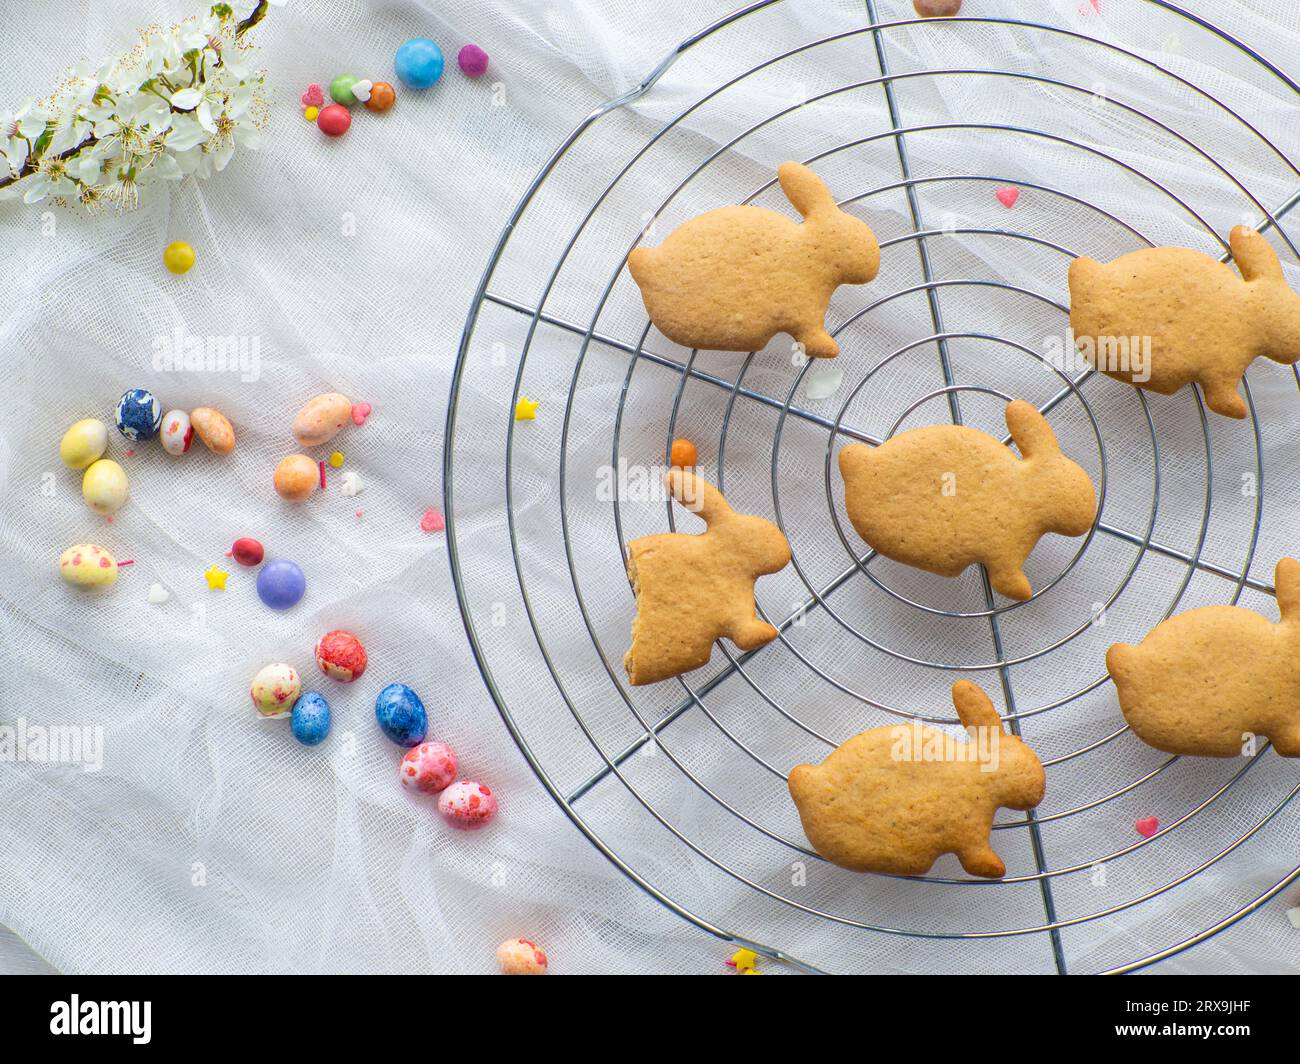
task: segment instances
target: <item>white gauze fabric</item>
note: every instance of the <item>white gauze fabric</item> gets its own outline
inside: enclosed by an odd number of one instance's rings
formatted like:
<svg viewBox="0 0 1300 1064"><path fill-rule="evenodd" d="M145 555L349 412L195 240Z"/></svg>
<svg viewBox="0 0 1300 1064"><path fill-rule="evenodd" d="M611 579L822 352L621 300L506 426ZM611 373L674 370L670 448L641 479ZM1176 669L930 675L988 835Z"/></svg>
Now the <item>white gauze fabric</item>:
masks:
<svg viewBox="0 0 1300 1064"><path fill-rule="evenodd" d="M1109 642L1137 639L1171 609L1234 599L1274 617L1272 564L1297 548L1297 377L1262 361L1247 374L1255 417L1242 424L1201 412L1193 392L1144 397L1108 379L1087 379L1051 409L1054 430L1106 492L1100 530L1066 572L1080 541L1044 539L1027 570L1041 598L998 615L998 649L976 572L950 582L881 562L856 570L862 545L844 518L833 425L874 436L948 418L941 354L955 383L1047 403L1067 384L1041 357L1064 331L1068 257L1111 257L1153 242L1224 253L1218 236L1300 193L1294 90L1238 48L1147 0L967 0L964 13L1051 25L904 24L880 31L884 59L896 78L891 116L863 3L789 0L737 20L685 50L648 93L593 122L554 165L503 249L468 345L452 442L443 425L462 330L484 268L517 200L571 130L603 103L633 89L682 39L730 13L730 4L467 0L454 4L289 1L255 31L274 113L261 149L120 219L7 204L0 211L8 267L0 336L10 383L0 430L0 722L102 727L103 766L0 763L0 968L24 971L492 971L495 944L518 934L543 944L559 972L720 972L733 949L642 891L578 830L533 773L497 711L466 639L443 533L421 531L421 514L442 504L443 445L451 445L454 543L468 612L487 673L538 766L602 845L665 898L710 926L830 971L1104 971L1173 947L1216 927L1290 873L1300 858L1297 767L1268 752L1254 762L1168 761L1125 732L1101 661ZM970 886L951 857L925 882L847 874L809 855L782 776L860 730L910 714L950 724L952 668L984 686L1049 766L1037 854L1021 813L993 835L1010 881ZM806 159L883 243L880 278L836 294L828 317L843 346L834 394L811 399L783 336L758 355L690 354L652 330L621 260L646 227L652 244L692 213L746 199L789 213L772 173L784 158ZM742 509L781 521L797 564L759 583L758 603L783 637L737 667L722 651L697 675L631 691L620 668L632 612L619 541L696 522L625 483L616 504L600 490L606 467L656 465L674 435L697 441L703 471ZM217 406L234 421L240 443L229 458L111 442L132 494L110 525L89 511L56 454L61 432L137 385L171 407ZM172 0L110 6L65 0L5 9L0 106L47 90L71 62L126 50L140 25L176 22L197 8ZM473 836L454 832L395 780L400 753L374 725L374 693L397 679L421 692L435 736L501 798L499 820ZM366 486L355 499L330 486L304 506L281 502L270 483L299 405L330 389L373 404L371 419L333 442ZM342 72L391 81L395 45L414 34L437 38L449 61L442 81L328 140L300 116L299 93ZM1295 968L1294 885L1221 934L1146 971L1283 971ZM332 702L334 734L309 749L247 705L250 677L270 661L289 661ZM1300 21L1286 0L1185 3L1300 79ZM257 339L256 373L157 370L155 345L177 331ZM259 604L252 575L222 555L243 534L305 568L308 597L284 615ZM87 539L135 561L108 595L82 596L55 577L58 552ZM371 666L351 687L318 676L311 646L332 627L361 634ZM939 350L893 130L900 124L921 227L947 341ZM960 391L963 419L1001 436L1001 400L988 391ZM161 269L163 246L190 241L199 263L182 279ZM478 82L455 69L455 51L472 39L493 58ZM1286 215L1269 236L1300 286ZM912 20L911 0L879 0L881 22ZM517 394L541 401L535 422L511 420ZM1142 845L1133 822L1151 815L1168 831ZM224 592L203 582L211 564L231 570ZM162 606L145 599L153 581L172 592Z"/></svg>

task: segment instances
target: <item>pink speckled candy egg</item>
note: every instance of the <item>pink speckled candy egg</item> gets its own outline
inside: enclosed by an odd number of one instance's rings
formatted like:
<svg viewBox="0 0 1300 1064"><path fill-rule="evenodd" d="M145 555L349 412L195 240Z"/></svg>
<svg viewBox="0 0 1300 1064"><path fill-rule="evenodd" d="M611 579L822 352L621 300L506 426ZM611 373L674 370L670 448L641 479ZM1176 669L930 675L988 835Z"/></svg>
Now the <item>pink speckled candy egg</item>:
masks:
<svg viewBox="0 0 1300 1064"><path fill-rule="evenodd" d="M501 942L496 951L496 959L499 969L503 975L546 975L548 967L548 959L544 951L529 939L515 938Z"/></svg>
<svg viewBox="0 0 1300 1064"><path fill-rule="evenodd" d="M254 678L250 687L250 696L259 715L265 718L288 717L301 692L300 678L296 670L285 663L273 663L260 670Z"/></svg>
<svg viewBox="0 0 1300 1064"><path fill-rule="evenodd" d="M322 672L341 682L350 682L360 677L367 667L368 659L364 646L355 634L344 630L333 630L320 637L315 648L315 659Z"/></svg>
<svg viewBox="0 0 1300 1064"><path fill-rule="evenodd" d="M488 787L475 781L462 780L453 783L441 792L438 801L438 811L449 825L462 830L478 830L494 818L498 810L498 801Z"/></svg>
<svg viewBox="0 0 1300 1064"><path fill-rule="evenodd" d="M441 792L455 780L458 766L454 753L447 745L437 742L424 742L410 749L404 756L399 766L399 778L403 786L424 793Z"/></svg>

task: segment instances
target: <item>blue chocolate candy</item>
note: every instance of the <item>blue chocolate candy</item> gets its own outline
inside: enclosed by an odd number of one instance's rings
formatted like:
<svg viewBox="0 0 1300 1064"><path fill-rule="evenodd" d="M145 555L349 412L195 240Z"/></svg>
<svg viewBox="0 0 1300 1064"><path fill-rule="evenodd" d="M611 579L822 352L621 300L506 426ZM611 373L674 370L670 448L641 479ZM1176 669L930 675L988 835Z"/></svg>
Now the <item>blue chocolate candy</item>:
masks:
<svg viewBox="0 0 1300 1064"><path fill-rule="evenodd" d="M324 697L318 692L310 691L302 694L293 706L291 717L291 726L293 735L300 743L310 746L320 744L328 735L331 724L330 708Z"/></svg>
<svg viewBox="0 0 1300 1064"><path fill-rule="evenodd" d="M297 604L305 594L306 582L305 577L299 566L289 560L277 559L266 564L259 572L256 584L258 594L264 604L273 609L282 610L288 609Z"/></svg>
<svg viewBox="0 0 1300 1064"><path fill-rule="evenodd" d="M386 736L392 741L402 746L411 747L417 745L424 740L427 730L427 717L425 709L418 695L407 684L393 683L384 688L377 697L375 710L378 723Z"/></svg>
<svg viewBox="0 0 1300 1064"><path fill-rule="evenodd" d="M437 44L428 38L418 37L406 40L397 50L394 61L395 72L400 80L409 88L422 89L430 87L440 79L444 66L444 57Z"/></svg>
<svg viewBox="0 0 1300 1064"><path fill-rule="evenodd" d="M161 426L162 414L161 404L151 392L145 389L137 388L125 391L116 405L115 423L123 437L132 442L138 442L150 439L157 435Z"/></svg>

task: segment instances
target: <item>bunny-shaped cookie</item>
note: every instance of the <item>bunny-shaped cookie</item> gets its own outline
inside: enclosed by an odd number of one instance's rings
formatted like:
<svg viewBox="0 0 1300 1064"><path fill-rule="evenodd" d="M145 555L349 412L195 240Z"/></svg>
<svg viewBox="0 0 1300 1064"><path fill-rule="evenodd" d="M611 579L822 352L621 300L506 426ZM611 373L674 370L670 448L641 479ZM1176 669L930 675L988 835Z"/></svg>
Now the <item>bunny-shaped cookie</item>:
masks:
<svg viewBox="0 0 1300 1064"><path fill-rule="evenodd" d="M674 468L664 479L673 498L707 522L707 530L702 534L662 533L639 538L628 543L628 575L636 594L637 614L632 626L632 644L623 661L632 685L648 684L701 667L709 661L713 643L724 635L743 650L753 650L777 638L777 629L755 616L754 582L758 576L777 572L789 564L790 552L786 538L776 526L763 518L734 512L717 489L693 473Z"/></svg>
<svg viewBox="0 0 1300 1064"><path fill-rule="evenodd" d="M1017 399L1006 406L1005 420L1023 459L986 432L954 425L927 426L904 432L875 448L853 443L839 453L839 467L845 481L845 502L849 518L860 536L881 555L945 576L956 576L975 561L986 566L993 590L1012 599L1029 599L1032 589L1021 567L1043 533L1082 536L1095 520L1096 502L1092 481L1081 467L1064 456L1046 419L1030 403Z"/></svg>
<svg viewBox="0 0 1300 1064"><path fill-rule="evenodd" d="M1005 864L989 845L993 817L999 806L1026 811L1039 805L1045 793L1045 773L1037 756L1022 740L1005 732L990 699L977 685L961 679L952 686L953 703L971 741L957 744L949 735L916 723L880 726L858 734L834 750L820 765L797 765L789 774L788 785L810 843L828 861L850 870L907 875L925 874L941 854L955 852L967 873L994 879L1005 875Z"/></svg>
<svg viewBox="0 0 1300 1064"><path fill-rule="evenodd" d="M1246 418L1247 407L1237 387L1247 367L1259 355L1287 365L1300 360L1300 297L1287 286L1278 257L1263 235L1241 225L1230 232L1230 247L1242 274L1240 278L1227 266L1202 253L1188 249L1164 247L1135 251L1104 265L1089 258L1076 258L1069 268L1071 330L1087 363L1115 379L1168 396L1192 381L1201 384L1210 410L1234 418Z"/></svg>
<svg viewBox="0 0 1300 1064"><path fill-rule="evenodd" d="M1137 646L1119 643L1108 648L1106 663L1117 690L1121 711L1135 734L1150 746L1171 754L1227 757L1241 754L1249 737L1266 737L1282 757L1300 757L1300 561L1283 557L1275 568L1275 587L1281 618L1278 625L1245 608L1221 605L1196 608L1159 623Z"/></svg>
<svg viewBox="0 0 1300 1064"><path fill-rule="evenodd" d="M627 261L653 323L671 340L692 348L750 352L764 347L779 331L792 335L810 357L835 357L840 349L823 325L830 298L838 285L868 283L878 274L879 245L867 224L839 209L825 184L811 169L795 162L785 162L777 170L783 191L804 220L802 225L777 212L751 205L722 207L679 225L657 248L636 247Z"/></svg>

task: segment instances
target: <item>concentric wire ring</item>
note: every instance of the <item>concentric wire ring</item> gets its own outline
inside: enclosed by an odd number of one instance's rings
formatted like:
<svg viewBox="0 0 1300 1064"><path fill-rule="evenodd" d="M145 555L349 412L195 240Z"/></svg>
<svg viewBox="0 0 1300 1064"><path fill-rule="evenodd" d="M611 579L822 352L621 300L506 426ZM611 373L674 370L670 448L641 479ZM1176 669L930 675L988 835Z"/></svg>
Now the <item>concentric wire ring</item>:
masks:
<svg viewBox="0 0 1300 1064"><path fill-rule="evenodd" d="M765 395L761 387L749 388L743 383L755 360L751 354L731 382L697 368L695 351L685 364L647 349L648 323L635 344L627 344L597 331L597 323L622 269L621 265L609 279L586 326L542 310L583 229L617 185L649 148L690 113L724 90L762 69L800 52L859 34L870 34L881 61L880 77L832 90L828 95L876 85L887 93L894 130L847 143L808 158L813 162L843 150L890 137L897 149L904 179L852 197L846 205L885 191L905 190L913 209L914 232L898 240L915 243L926 272L923 284L909 289L909 293L924 292L935 316L935 328L926 336L893 353L891 360L929 343L940 345L946 382L919 398L912 397L912 406L940 396L948 400L954 417L960 414L959 393L973 386L953 382L944 347L948 341L975 334L945 329L939 316L939 292L946 287L968 284L991 284L1045 302L1052 302L1028 290L986 281L936 278L930 274L927 241L983 233L1052 248L1069 257L1073 252L1028 234L973 229L941 231L925 228L916 207L916 187L940 181L966 182L995 180L981 175L914 177L908 169L904 140L907 135L940 130L992 129L1054 140L1064 146L1094 154L1152 184L1222 243L1203 217L1164 186L1134 169L1113 155L1081 142L1038 130L954 123L908 126L901 124L893 91L894 82L912 78L994 76L1016 78L1082 93L1082 87L1047 78L1004 71L962 70L930 70L891 74L887 68L883 30L916 25L917 19L881 22L869 2L869 24L860 29L815 41L761 63L696 102L642 146L607 186L563 249L542 295L534 306L488 290L514 227L567 151L605 114L650 91L676 57L741 19L771 6L778 0L766 0L725 19L682 44L638 89L597 112L578 128L552 158L522 200L501 239L485 274L465 330L449 402L444 460L444 486L452 571L469 639L486 682L508 727L535 771L567 813L601 851L636 882L666 906L714 934L749 945L771 956L785 957L782 951L724 931L695 912L695 904L673 899L617 854L617 850L589 825L573 806L604 779L614 779L654 821L709 865L760 896L800 912L850 927L886 934L926 938L972 939L1046 933L1051 937L1058 969L1065 970L1058 931L1139 905L1171 890L1236 850L1282 812L1300 790L1300 784L1239 837L1204 864L1140 896L1102 911L1065 919L1056 917L1049 884L1054 879L1083 871L1100 861L1116 860L1150 845L1207 809L1254 768L1259 759L1248 761L1222 786L1194 808L1166 825L1158 834L1103 857L1063 867L1049 867L1045 862L1038 826L1098 807L1150 782L1175 762L1173 758L1132 782L1115 786L1108 794L1072 809L997 825L999 831L1029 829L1038 869L1033 874L1009 876L1002 883L1037 882L1042 890L1046 916L1042 923L997 930L939 931L890 927L804 903L733 867L676 826L651 798L639 791L623 767L632 753L653 743L701 797L738 821L743 829L755 832L804 858L820 861L804 844L745 814L737 805L690 768L685 758L674 752L668 729L687 712L698 711L728 744L769 776L783 778L783 771L724 723L723 716L709 705L716 689L734 677L784 720L829 746L844 737L829 737L785 708L746 667L755 654L738 655L725 645L719 645L727 665L704 682L686 676L676 682L684 697L657 716L645 714L631 698L616 666L612 663L587 604L565 503L568 477L568 443L580 377L593 341L628 355L629 362L614 418L612 462L617 469L626 406L635 370L642 362L679 373L666 434L667 442L674 437L687 382L696 382L727 391L718 451L718 486L724 488L728 434L737 401L760 403L779 412L773 441L771 486L777 521L782 524L776 467L785 423L792 418L827 431L825 498L850 562L843 576L819 589L796 560L795 569L811 597L792 617L807 609L820 610L849 630L826 600L856 575L865 575L871 584L920 612L966 618L987 618L992 628L997 659L992 662L951 663L924 660L889 650L854 632L878 650L923 668L991 671L1000 677L1013 730L1025 718L1060 709L1106 682L1105 674L1071 694L1031 709L1016 708L1010 686L1010 667L1055 651L1088 627L1088 623L1053 645L1016 658L1006 654L998 629L998 618L1015 607L995 605L986 585L987 609L952 613L900 596L872 574L841 527L832 496L829 469L835 438L839 435L869 443L880 441L844 421L851 395L833 420L794 405L796 392L806 370L799 374L783 401ZM507 420L506 449L506 516L520 593L537 648L573 720L604 766L588 781L566 793L560 790L501 695L473 618L455 528L454 482L456 473L453 454L458 401L467 356L479 313L485 303L521 312L531 318L507 410L512 410L520 391L533 338L540 323L555 326L581 338L581 347L574 367L563 422L559 468L562 531L565 559L577 607L608 680L641 731L641 739L619 750L608 750L585 718L565 681L563 668L548 647L546 625L533 606L521 553L512 474L515 422ZM1044 594L1065 577L1097 534L1138 547L1137 554L1110 601L1114 601L1128 584L1141 561L1149 552L1182 562L1187 568L1164 615L1169 616L1177 609L1193 576L1199 571L1226 576L1237 585L1230 601L1236 602L1244 586L1272 590L1248 577L1259 535L1263 501L1263 446L1249 385L1244 386L1254 429L1256 473L1261 489L1257 497L1253 528L1240 574L1209 563L1203 557L1212 503L1211 480L1213 453L1209 424L1199 392L1195 397L1205 443L1206 491L1202 518L1193 551L1189 554L1152 540L1159 502L1160 445L1145 396L1138 394L1151 438L1153 465L1151 513L1143 534L1102 522L1100 506L1098 522L1067 568L1037 593ZM990 19L953 19L940 21L994 24L1059 35L1115 52L1173 79L1220 107L1249 130L1300 178L1300 171L1256 128L1217 99L1156 63L1110 43L1073 31L1016 20ZM1295 204L1295 197L1270 212L1230 170L1177 131L1122 101L1110 101L1182 142L1225 176L1260 212L1260 228L1276 228L1287 246L1296 251L1277 219ZM895 715L947 723L951 717L932 718L911 710L886 705L850 688L816 665L787 637L792 618L772 619L781 633L778 645L818 675L818 682L830 685L866 706ZM1220 931L1270 899L1300 876L1300 866L1226 919L1172 947L1110 970L1130 971L1164 959ZM1044 409L1070 398L1077 400L1094 430L1104 479L1106 464L1101 428L1082 390L1088 383L1089 373L1074 379L1060 373L1064 385ZM652 216L657 217L679 192L725 152L789 111L781 111L754 125L711 154L665 197ZM1300 88L1246 46L1171 3L1147 0L1154 5L1179 14L1253 58L1298 93ZM1098 211L1149 246L1151 242L1129 223L1065 191L1020 183ZM1109 735L1045 762L1050 767L1094 752L1124 733L1121 727ZM619 501L615 498L612 515L620 553L624 542L623 521ZM913 877L937 884L974 885L974 880ZM1040 356L1006 337L985 336L1035 357ZM905 293L899 292L880 300L854 315L859 317ZM875 368L854 388L854 395L866 384ZM670 506L667 514L670 529L675 519ZM753 199L769 187L765 184L748 198ZM989 888L999 884L979 881ZM842 331L853 319L838 326Z"/></svg>

